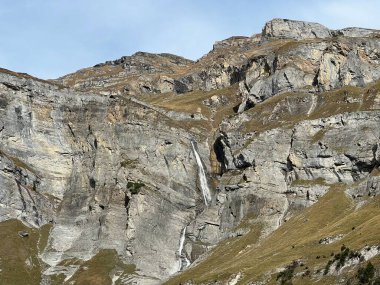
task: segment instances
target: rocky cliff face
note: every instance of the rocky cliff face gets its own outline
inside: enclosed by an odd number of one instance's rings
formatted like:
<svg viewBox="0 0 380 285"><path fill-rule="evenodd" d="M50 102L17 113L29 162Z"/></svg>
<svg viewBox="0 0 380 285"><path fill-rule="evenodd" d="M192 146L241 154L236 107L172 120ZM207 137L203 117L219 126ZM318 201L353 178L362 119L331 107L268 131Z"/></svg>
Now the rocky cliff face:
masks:
<svg viewBox="0 0 380 285"><path fill-rule="evenodd" d="M127 262L148 270L145 275L161 278L178 271L176 251L183 226L194 216L197 199L201 200L197 194L197 165L191 151L190 141L193 137L179 128L165 115L123 98L111 98L93 94L78 94L46 84L2 74L2 107L2 153L2 219L16 218L35 227L48 223L54 224L49 236L49 242L45 251L40 253L41 259L50 266L44 274L57 274L57 266L62 260L71 258L88 259L102 248L115 249ZM197 148L204 153L204 147L201 142Z"/></svg>
<svg viewBox="0 0 380 285"><path fill-rule="evenodd" d="M321 220L316 228L305 225L298 232L313 228L313 239L338 240L362 250L366 246L378 246L380 210L378 206L380 151L380 40L379 31L355 28L333 31L314 23L275 19L265 25L261 35L234 37L216 43L212 51L195 62L174 55L139 53L82 70L49 82L4 70L0 74L0 220L4 239L26 248L24 253L11 251L7 242L1 247L0 272L0 278L11 284L20 284L29 278L29 284L160 284L166 281L173 284L254 284L270 282L276 272L296 258L308 262L310 246L316 255L318 249L299 239L304 248L297 254L278 248L285 257L262 266L264 256L257 256L257 251L276 257L264 245L269 243L273 249L282 230L288 233L294 243L300 215L311 221L317 219L314 209L322 209L333 220L346 226L321 229ZM351 215L368 239L363 240L358 236L350 239L344 217L329 204L338 200L347 216ZM307 275L309 284L324 277L318 271L322 265L314 262ZM359 218L367 210L372 214L374 231L365 231L366 221ZM350 276L337 270L326 276ZM377 256L375 248L364 260ZM329 250L341 246L333 242ZM250 257L246 262L239 254Z"/></svg>

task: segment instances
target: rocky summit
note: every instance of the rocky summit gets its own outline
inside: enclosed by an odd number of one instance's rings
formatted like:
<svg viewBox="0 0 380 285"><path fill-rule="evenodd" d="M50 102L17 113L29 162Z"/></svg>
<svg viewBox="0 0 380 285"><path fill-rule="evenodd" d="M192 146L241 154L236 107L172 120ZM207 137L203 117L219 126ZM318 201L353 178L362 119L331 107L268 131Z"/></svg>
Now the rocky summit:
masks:
<svg viewBox="0 0 380 285"><path fill-rule="evenodd" d="M196 61L169 54L137 53L80 70L57 79L46 81L4 69L0 73L0 284L20 285L87 284L252 284L380 284L380 31L358 28L331 30L320 24L282 19L275 19L265 24L262 33L247 37L236 36L215 43L211 51Z"/></svg>

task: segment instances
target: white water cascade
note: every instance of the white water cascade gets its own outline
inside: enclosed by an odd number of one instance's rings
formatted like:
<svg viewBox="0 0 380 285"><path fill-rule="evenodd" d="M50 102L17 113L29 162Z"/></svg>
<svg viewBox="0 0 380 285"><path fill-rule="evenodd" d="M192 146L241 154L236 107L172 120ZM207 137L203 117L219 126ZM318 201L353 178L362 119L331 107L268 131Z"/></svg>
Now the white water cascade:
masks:
<svg viewBox="0 0 380 285"><path fill-rule="evenodd" d="M180 271L185 268L189 266L191 263L189 259L188 260L186 256L183 252L183 249L185 240L186 230L186 225L183 230L182 230L179 247L178 251L179 259L179 267L178 271Z"/></svg>
<svg viewBox="0 0 380 285"><path fill-rule="evenodd" d="M201 159L193 141L191 139L191 144L193 151L198 167L198 172L200 183L200 185L204 200L206 207L211 201L211 193L208 184L204 168Z"/></svg>

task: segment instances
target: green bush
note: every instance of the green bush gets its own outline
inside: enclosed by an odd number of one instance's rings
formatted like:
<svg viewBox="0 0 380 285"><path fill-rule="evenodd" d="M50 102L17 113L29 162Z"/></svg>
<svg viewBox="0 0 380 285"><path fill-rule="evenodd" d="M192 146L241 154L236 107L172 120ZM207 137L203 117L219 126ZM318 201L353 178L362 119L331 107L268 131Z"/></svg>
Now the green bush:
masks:
<svg viewBox="0 0 380 285"><path fill-rule="evenodd" d="M330 268L334 261L333 260L329 260L325 267L324 271L324 275L327 275L330 269Z"/></svg>
<svg viewBox="0 0 380 285"><path fill-rule="evenodd" d="M344 266L346 260L350 253L350 249L345 247L342 247L341 252L336 255L335 254L335 259L338 260L336 267L336 269L338 269Z"/></svg>
<svg viewBox="0 0 380 285"><path fill-rule="evenodd" d="M130 181L127 183L127 188L131 193L132 194L134 195L139 193L141 187L145 186L145 184L139 181L140 182L136 182Z"/></svg>
<svg viewBox="0 0 380 285"><path fill-rule="evenodd" d="M126 159L120 162L120 166L123 168L134 167L138 161L137 159L134 160L130 159Z"/></svg>
<svg viewBox="0 0 380 285"><path fill-rule="evenodd" d="M276 280L280 280L280 284L283 285L289 285L293 284L291 280L293 278L294 272L297 266L298 266L298 262L297 261L293 261L293 263L287 266L285 270L284 270L278 274Z"/></svg>
<svg viewBox="0 0 380 285"><path fill-rule="evenodd" d="M334 256L332 260L329 260L325 267L324 271L324 275L328 274L330 270L331 265L335 262L336 262L336 267L335 265L336 270L338 270L344 266L346 262L346 260L349 260L355 258L360 258L362 257L360 253L361 252L354 251L343 245L341 248L341 252L334 255L333 253L330 255Z"/></svg>
<svg viewBox="0 0 380 285"><path fill-rule="evenodd" d="M371 262L369 262L365 268L359 268L358 271L358 275L359 283L362 284L368 284L374 276L375 274L375 268Z"/></svg>
<svg viewBox="0 0 380 285"><path fill-rule="evenodd" d="M380 285L380 277L377 277L376 279L372 281L371 285Z"/></svg>

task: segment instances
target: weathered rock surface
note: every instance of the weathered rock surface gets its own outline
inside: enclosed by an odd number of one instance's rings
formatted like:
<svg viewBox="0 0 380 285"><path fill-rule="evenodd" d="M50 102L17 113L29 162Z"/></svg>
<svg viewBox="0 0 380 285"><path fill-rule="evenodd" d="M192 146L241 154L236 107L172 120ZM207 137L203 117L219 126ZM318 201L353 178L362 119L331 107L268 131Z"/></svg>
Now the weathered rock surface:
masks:
<svg viewBox="0 0 380 285"><path fill-rule="evenodd" d="M42 256L42 260L51 266L56 266L64 259L74 258L89 259L101 248L114 249L128 262L136 265L144 275L159 278L178 271L176 251L181 230L195 214L196 201L201 199L197 190L197 168L189 146L190 134L170 126L170 119L144 106L118 98L114 99L93 94L76 94L66 90L60 90L50 85L1 74L2 89L1 96L2 107L0 111L2 128L1 137L1 220L16 218L37 227L49 222L53 224L48 246Z"/></svg>
<svg viewBox="0 0 380 285"><path fill-rule="evenodd" d="M275 54L267 56L259 56L251 58L251 62L247 70L245 80L240 83L240 89L245 99L238 110L242 111L279 93L298 91L311 92L318 92L336 89L345 86L364 86L379 79L380 75L379 60L380 41L375 38L369 38L364 42L358 38L344 38L335 40L296 42L289 42L287 47L279 49Z"/></svg>
<svg viewBox="0 0 380 285"><path fill-rule="evenodd" d="M302 39L311 38L324 38L331 37L331 33L329 29L322 25L318 23L307 22L301 21L297 21L285 19L274 19L274 20L267 22L264 27L262 33L264 38L290 38L298 40Z"/></svg>
<svg viewBox="0 0 380 285"><path fill-rule="evenodd" d="M287 19L273 19L265 24L262 33L263 38L266 39L276 38L277 39L283 38L284 39L293 39L297 40L306 39L323 39L331 37L339 36L352 37L366 37L374 33L378 33L378 30L352 27L338 30L331 30L324 26L318 23L291 20Z"/></svg>

